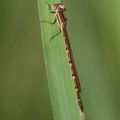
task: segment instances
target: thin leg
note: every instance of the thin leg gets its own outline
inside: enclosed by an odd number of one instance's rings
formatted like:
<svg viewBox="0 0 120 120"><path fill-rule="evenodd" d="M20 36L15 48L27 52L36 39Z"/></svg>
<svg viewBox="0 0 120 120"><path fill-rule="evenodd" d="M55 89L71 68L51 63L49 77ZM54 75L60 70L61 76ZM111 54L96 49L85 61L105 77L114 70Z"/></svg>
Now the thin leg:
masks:
<svg viewBox="0 0 120 120"><path fill-rule="evenodd" d="M51 9L52 5L50 5L46 0L45 2L48 6L50 13L55 13L55 11Z"/></svg>
<svg viewBox="0 0 120 120"><path fill-rule="evenodd" d="M49 42L51 42L52 38L53 39L61 33L61 29L59 28L57 29L56 29L54 33L52 35Z"/></svg>
<svg viewBox="0 0 120 120"><path fill-rule="evenodd" d="M49 7L49 11L51 11L51 6L46 0L45 2L48 6Z"/></svg>
<svg viewBox="0 0 120 120"><path fill-rule="evenodd" d="M45 20L40 21L40 23L44 23L55 24L56 23L56 19L52 22Z"/></svg>
<svg viewBox="0 0 120 120"><path fill-rule="evenodd" d="M41 20L40 23L44 23L55 24L56 22L56 13L55 16L53 18L52 22L50 21L45 20Z"/></svg>

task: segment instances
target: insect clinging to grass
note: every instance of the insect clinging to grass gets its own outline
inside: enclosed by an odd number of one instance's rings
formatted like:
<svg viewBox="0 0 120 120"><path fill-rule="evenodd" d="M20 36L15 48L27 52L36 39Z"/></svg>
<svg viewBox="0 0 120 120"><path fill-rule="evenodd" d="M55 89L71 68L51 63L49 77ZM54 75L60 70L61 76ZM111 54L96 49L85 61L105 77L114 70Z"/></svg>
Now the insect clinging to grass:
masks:
<svg viewBox="0 0 120 120"><path fill-rule="evenodd" d="M81 91L81 88L79 79L75 64L74 63L72 51L69 40L67 30L66 28L67 24L67 19L64 14L64 12L66 9L65 5L61 3L51 4L50 4L46 2L46 3L48 6L50 13L54 13L55 14L53 18L53 21L52 22L44 20L40 21L41 23L43 22L48 23L54 25L57 21L58 28L58 32L57 32L51 36L50 40L54 39L54 38L60 34L62 34L64 40L66 52L68 60L70 67L70 69L73 81L74 81L74 87L76 92L77 100L79 107L81 115L85 114L83 112L83 107L80 95Z"/></svg>

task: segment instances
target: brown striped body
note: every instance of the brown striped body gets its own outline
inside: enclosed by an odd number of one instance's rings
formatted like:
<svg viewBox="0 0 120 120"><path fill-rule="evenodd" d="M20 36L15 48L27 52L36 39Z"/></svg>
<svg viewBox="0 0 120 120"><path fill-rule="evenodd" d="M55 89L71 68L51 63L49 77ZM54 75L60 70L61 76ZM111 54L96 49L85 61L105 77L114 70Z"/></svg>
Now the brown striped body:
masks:
<svg viewBox="0 0 120 120"><path fill-rule="evenodd" d="M76 68L74 63L73 56L69 40L66 28L67 23L66 22L67 19L65 17L63 13L63 12L65 9L65 8L64 4L59 3L57 4L50 5L50 11L55 13L56 15L56 19L61 30L64 40L66 51L66 55L67 53L68 60L70 67L71 72L74 83L74 87L76 92L77 99L79 107L81 113L83 114L83 107L82 102L80 96L81 89L78 75Z"/></svg>

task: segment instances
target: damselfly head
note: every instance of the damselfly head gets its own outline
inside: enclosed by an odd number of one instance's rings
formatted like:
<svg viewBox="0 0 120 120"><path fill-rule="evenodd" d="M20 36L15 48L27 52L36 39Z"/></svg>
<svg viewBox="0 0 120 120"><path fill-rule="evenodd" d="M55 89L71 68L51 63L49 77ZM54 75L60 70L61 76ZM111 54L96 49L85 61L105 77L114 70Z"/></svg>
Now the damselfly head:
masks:
<svg viewBox="0 0 120 120"><path fill-rule="evenodd" d="M58 11L65 11L66 9L65 5L61 3L54 4L50 4L46 1L44 2L48 5L50 12L53 12L54 13Z"/></svg>
<svg viewBox="0 0 120 120"><path fill-rule="evenodd" d="M66 9L64 4L60 3L56 4L50 5L50 11L52 12L61 11L65 11Z"/></svg>
<svg viewBox="0 0 120 120"><path fill-rule="evenodd" d="M64 4L60 3L54 5L57 10L64 11L66 8Z"/></svg>
<svg viewBox="0 0 120 120"><path fill-rule="evenodd" d="M64 4L60 3L55 6L59 7L59 9L65 10L66 9Z"/></svg>

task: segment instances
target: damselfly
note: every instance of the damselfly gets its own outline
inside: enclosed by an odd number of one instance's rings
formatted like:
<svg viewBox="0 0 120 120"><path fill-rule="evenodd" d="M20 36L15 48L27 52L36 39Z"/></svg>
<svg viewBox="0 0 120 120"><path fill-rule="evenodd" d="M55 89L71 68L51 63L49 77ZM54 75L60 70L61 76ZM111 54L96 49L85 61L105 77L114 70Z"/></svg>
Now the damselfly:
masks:
<svg viewBox="0 0 120 120"><path fill-rule="evenodd" d="M69 63L72 76L74 82L74 86L76 93L78 103L81 115L84 115L83 111L83 107L80 95L81 91L80 83L78 75L75 64L74 63L73 56L69 40L66 27L67 23L66 21L67 21L66 17L65 17L63 12L66 10L65 5L61 3L53 4L51 5L46 2L49 8L49 10L51 13L55 13L55 15L53 21L51 22L44 20L40 22L46 22L51 24L55 24L57 22L59 27L59 31L52 36L51 36L50 40L51 40L55 37L61 33L62 33L62 35L64 39L66 51Z"/></svg>

